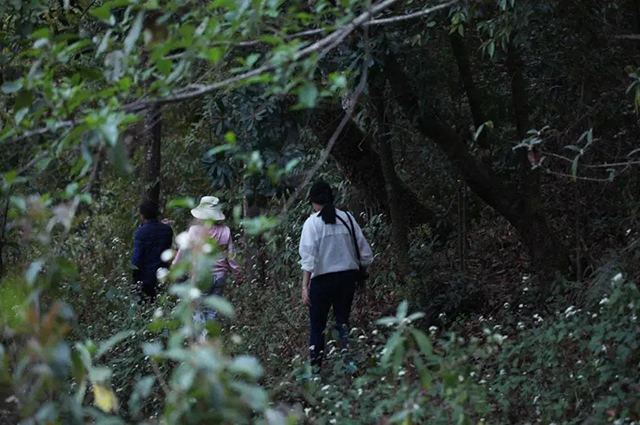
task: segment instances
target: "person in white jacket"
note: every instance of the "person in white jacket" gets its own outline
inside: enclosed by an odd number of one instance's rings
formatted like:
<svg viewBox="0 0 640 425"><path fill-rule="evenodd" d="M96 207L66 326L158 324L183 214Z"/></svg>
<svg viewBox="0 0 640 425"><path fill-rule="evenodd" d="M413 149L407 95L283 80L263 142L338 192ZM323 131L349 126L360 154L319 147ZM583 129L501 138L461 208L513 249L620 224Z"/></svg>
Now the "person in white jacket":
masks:
<svg viewBox="0 0 640 425"><path fill-rule="evenodd" d="M324 347L324 333L329 311L332 306L336 320L336 329L345 349L349 317L360 268L368 266L373 262L373 255L371 249L355 219L348 213L335 208L333 192L327 182L319 181L313 185L310 191L310 201L316 213L312 214L304 224L301 237L299 251L301 259L300 263L303 271L302 288L302 301L308 306L310 315L310 354L312 367L317 370L321 367Z"/></svg>

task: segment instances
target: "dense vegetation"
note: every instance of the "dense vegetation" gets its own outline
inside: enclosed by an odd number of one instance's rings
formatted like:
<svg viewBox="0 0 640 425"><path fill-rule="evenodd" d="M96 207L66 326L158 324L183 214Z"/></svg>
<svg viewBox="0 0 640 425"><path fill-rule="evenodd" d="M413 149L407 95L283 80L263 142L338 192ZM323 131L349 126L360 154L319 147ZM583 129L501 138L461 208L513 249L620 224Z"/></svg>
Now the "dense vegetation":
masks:
<svg viewBox="0 0 640 425"><path fill-rule="evenodd" d="M292 0L11 0L0 3L0 422L33 424L82 423L542 423L619 424L640 422L640 188L640 0L531 1L527 0L378 1ZM356 214L377 256L366 288L357 294L351 325L351 352L358 369L349 374L335 345L320 376L313 375L308 365L308 314L300 299L298 243L303 221L311 211L305 198L310 182L323 177L338 190L338 205ZM247 279L221 296L202 297L192 276L211 267L216 250L195 248L166 276L161 297L152 305L139 304L132 286L130 264L138 204L145 198L160 202L177 235L190 225L190 210L202 195L222 197ZM206 325L207 337L192 319L194 308L203 304L216 308L223 317Z"/></svg>

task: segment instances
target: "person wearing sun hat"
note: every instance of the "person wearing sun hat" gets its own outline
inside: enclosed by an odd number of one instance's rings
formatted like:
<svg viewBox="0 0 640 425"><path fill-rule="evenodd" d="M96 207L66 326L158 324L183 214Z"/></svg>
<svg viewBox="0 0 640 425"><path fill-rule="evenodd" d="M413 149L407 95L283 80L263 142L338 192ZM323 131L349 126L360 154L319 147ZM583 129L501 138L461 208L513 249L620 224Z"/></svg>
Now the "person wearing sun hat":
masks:
<svg viewBox="0 0 640 425"><path fill-rule="evenodd" d="M213 196L204 196L197 207L190 211L195 220L188 230L188 239L193 242L204 241L207 237L216 241L221 252L220 258L217 259L214 265L211 285L206 292L206 295L222 295L228 273L233 272L237 284L241 284L243 280L241 267L234 259L235 251L230 228L224 224L225 217L219 199ZM196 312L194 320L200 323L214 319L218 313L212 309L203 309ZM174 265L184 258L184 250L181 246L173 262Z"/></svg>

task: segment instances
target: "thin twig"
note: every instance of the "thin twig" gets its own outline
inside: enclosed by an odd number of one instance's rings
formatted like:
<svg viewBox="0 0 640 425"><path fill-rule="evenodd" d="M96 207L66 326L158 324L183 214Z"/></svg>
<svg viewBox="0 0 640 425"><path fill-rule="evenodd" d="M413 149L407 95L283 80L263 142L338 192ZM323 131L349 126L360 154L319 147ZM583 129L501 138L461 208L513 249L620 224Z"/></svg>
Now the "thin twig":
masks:
<svg viewBox="0 0 640 425"><path fill-rule="evenodd" d="M579 180L597 182L603 183L604 182L611 182L611 179L609 178L604 179L600 178L593 178L587 177L575 176L568 174L553 171L548 169L544 169L545 173L561 177L574 179L575 180Z"/></svg>
<svg viewBox="0 0 640 425"><path fill-rule="evenodd" d="M150 363L163 391L166 397L167 396L169 395L171 391L168 386L157 365L154 361L150 359Z"/></svg>
<svg viewBox="0 0 640 425"><path fill-rule="evenodd" d="M368 65L371 55L369 41L368 27L366 25L364 28L365 59L363 65L362 77L355 91L350 100L350 106L347 110L345 115L329 140L327 145L315 165L307 172L303 181L296 189L294 193L286 202L281 213L283 214L287 212L300 195L304 187L308 185L315 174L326 161L332 149L345 126L351 118L359 97L363 91L366 85L368 77Z"/></svg>

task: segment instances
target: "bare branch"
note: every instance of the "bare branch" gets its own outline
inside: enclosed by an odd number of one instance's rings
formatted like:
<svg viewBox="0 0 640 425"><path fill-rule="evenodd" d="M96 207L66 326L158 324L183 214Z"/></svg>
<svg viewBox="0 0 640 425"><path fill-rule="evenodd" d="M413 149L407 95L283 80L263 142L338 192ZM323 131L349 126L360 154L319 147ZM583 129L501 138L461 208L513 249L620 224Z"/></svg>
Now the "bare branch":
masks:
<svg viewBox="0 0 640 425"><path fill-rule="evenodd" d="M363 25L366 25L364 26L379 25L394 23L417 18L422 17L428 15L445 8L452 6L460 0L453 0L446 3L441 4L424 10L403 15L396 16L385 18L373 20Z"/></svg>
<svg viewBox="0 0 640 425"><path fill-rule="evenodd" d="M636 40L640 40L640 34L631 34L627 35L621 35L615 36L613 37L617 39Z"/></svg>
<svg viewBox="0 0 640 425"><path fill-rule="evenodd" d="M307 172L303 181L297 187L294 193L286 202L281 213L286 214L296 200L300 195L304 187L308 185L313 177L328 158L329 155L342 131L351 118L359 97L363 91L366 85L368 77L368 64L371 56L368 30L368 26L364 26L364 30L365 60L363 66L363 71L361 79L356 89L350 99L350 106L348 107L345 115L332 135L318 160L311 169Z"/></svg>

